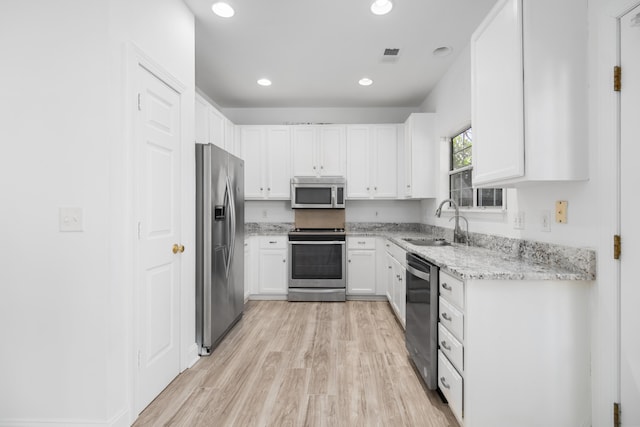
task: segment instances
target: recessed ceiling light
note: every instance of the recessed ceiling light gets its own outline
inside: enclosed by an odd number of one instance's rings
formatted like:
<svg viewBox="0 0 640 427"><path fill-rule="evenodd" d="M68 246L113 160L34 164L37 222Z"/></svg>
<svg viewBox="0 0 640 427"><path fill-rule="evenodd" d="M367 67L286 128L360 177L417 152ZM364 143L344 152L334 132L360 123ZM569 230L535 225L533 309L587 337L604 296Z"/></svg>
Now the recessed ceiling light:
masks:
<svg viewBox="0 0 640 427"><path fill-rule="evenodd" d="M451 54L451 53L453 49L450 47L446 46L442 46L442 47L437 48L433 51L433 55L439 57L445 57Z"/></svg>
<svg viewBox="0 0 640 427"><path fill-rule="evenodd" d="M212 5L212 11L217 15L224 18L229 18L233 16L234 16L235 12L233 8L227 3L223 2L217 2Z"/></svg>
<svg viewBox="0 0 640 427"><path fill-rule="evenodd" d="M366 77L359 80L359 84L362 86L369 86L373 84L373 80L371 80L371 79Z"/></svg>
<svg viewBox="0 0 640 427"><path fill-rule="evenodd" d="M389 13L393 7L393 3L389 0L376 0L372 3L371 8L371 12L377 15L383 15Z"/></svg>
<svg viewBox="0 0 640 427"><path fill-rule="evenodd" d="M262 78L258 80L257 83L262 86L269 86L273 83L268 79L264 78Z"/></svg>

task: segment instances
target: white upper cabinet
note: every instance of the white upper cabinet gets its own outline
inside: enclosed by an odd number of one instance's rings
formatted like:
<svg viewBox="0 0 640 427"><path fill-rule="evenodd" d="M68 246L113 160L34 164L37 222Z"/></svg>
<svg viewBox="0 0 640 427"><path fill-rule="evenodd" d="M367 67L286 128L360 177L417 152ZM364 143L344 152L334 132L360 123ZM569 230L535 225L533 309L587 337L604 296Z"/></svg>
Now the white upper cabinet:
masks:
<svg viewBox="0 0 640 427"><path fill-rule="evenodd" d="M240 152L236 149L234 133L235 131L235 125L202 97L196 93L195 98L195 141L202 144L211 143L226 150L234 155L239 156Z"/></svg>
<svg viewBox="0 0 640 427"><path fill-rule="evenodd" d="M292 146L293 176L345 176L346 170L346 143L344 126L309 126L292 126Z"/></svg>
<svg viewBox="0 0 640 427"><path fill-rule="evenodd" d="M586 66L587 22L586 3L582 0L569 0L560 2L549 0L500 0L472 35L471 46L473 157L473 183L478 187L516 186L522 183L541 181L583 180L588 178L587 135L587 85Z"/></svg>
<svg viewBox="0 0 640 427"><path fill-rule="evenodd" d="M347 198L352 199L387 198L397 198L398 125L390 124L388 125L347 125Z"/></svg>
<svg viewBox="0 0 640 427"><path fill-rule="evenodd" d="M417 199L432 198L436 197L438 159L436 141L434 135L435 114L429 113L414 113L409 116L404 125L403 156L400 162L404 167L399 172L404 174L404 185L399 188L400 196Z"/></svg>
<svg viewBox="0 0 640 427"><path fill-rule="evenodd" d="M291 176L290 157L290 128L286 126L238 126L240 143L243 151L242 157L245 161L245 199L262 199L285 200L290 199L290 180Z"/></svg>
<svg viewBox="0 0 640 427"><path fill-rule="evenodd" d="M205 144L209 143L209 134L208 111L209 104L202 98L196 94L195 97L195 139L196 143Z"/></svg>

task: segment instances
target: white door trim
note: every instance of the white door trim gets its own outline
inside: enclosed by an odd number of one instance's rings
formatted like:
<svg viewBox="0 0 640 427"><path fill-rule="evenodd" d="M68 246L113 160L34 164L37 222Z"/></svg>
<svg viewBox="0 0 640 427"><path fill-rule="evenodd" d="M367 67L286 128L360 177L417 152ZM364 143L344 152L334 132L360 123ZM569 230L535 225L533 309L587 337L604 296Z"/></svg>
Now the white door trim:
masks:
<svg viewBox="0 0 640 427"><path fill-rule="evenodd" d="M591 155L590 166L597 168L597 176L600 182L598 207L601 226L598 248L598 284L594 287L592 296L593 320L591 324L592 332L592 426L612 425L613 402L620 402L620 305L620 262L613 259L613 234L620 234L620 95L613 91L613 67L620 64L620 18L639 4L640 0L609 0L605 5L593 5L598 11L590 16L590 34L595 34L590 41L594 57L589 59L590 81L592 88L590 103L593 107L592 120L590 127L592 138L602 142L589 145L598 149Z"/></svg>
<svg viewBox="0 0 640 427"><path fill-rule="evenodd" d="M181 146L186 145L185 130L187 126L184 97L188 87L131 41L125 45L126 64L124 104L125 119L124 130L126 142L125 178L126 186L126 222L127 228L126 243L126 265L125 269L128 280L126 311L127 315L127 349L126 353L128 358L127 386L128 392L127 400L132 423L137 417L140 409L137 400L137 390L139 385L138 372L138 358L139 338L138 334L139 314L137 308L140 301L136 284L138 279L137 274L140 263L138 256L137 222L136 201L138 173L136 149L136 122L138 95L138 86L137 79L138 67L143 67L178 93L181 99ZM180 355L180 368L184 369L183 353L181 348ZM181 306L179 302L179 322L183 323ZM186 285L182 281L181 288ZM179 329L181 334L182 324ZM177 341L182 341L180 336ZM183 187L181 182L178 186Z"/></svg>

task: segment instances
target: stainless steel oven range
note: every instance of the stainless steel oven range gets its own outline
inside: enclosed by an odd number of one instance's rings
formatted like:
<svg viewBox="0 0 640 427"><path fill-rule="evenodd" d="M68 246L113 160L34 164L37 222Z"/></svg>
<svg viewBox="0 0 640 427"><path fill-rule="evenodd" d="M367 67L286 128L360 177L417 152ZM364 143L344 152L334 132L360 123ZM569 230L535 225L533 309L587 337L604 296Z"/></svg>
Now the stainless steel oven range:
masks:
<svg viewBox="0 0 640 427"><path fill-rule="evenodd" d="M344 229L295 229L289 233L289 261L290 265L288 285L288 301L346 301L346 234Z"/></svg>

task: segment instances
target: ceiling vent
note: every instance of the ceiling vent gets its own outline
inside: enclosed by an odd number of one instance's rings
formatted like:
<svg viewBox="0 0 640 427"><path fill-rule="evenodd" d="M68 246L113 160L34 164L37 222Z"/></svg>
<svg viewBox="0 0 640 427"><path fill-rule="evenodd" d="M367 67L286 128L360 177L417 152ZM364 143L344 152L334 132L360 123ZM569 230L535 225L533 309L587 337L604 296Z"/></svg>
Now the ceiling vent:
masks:
<svg viewBox="0 0 640 427"><path fill-rule="evenodd" d="M400 48L386 48L384 51L382 58L382 62L385 63L394 63L398 61Z"/></svg>

